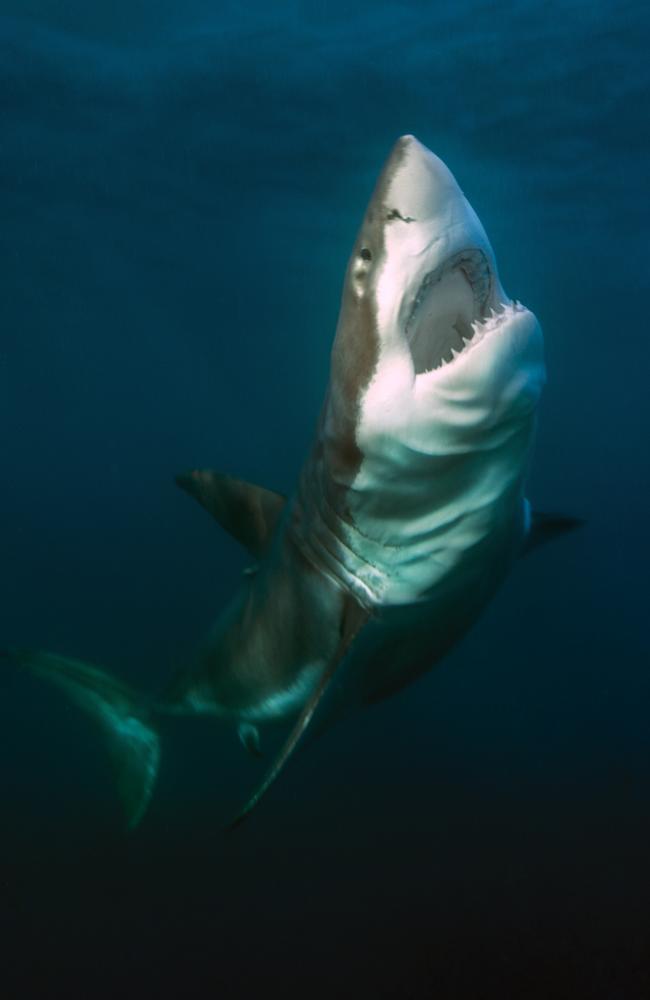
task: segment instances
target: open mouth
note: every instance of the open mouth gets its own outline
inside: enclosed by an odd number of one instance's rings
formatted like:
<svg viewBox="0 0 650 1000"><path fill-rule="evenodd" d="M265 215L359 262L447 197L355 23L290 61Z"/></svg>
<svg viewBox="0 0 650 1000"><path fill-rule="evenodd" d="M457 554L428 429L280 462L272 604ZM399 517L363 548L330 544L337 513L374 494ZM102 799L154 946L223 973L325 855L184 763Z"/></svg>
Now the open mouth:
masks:
<svg viewBox="0 0 650 1000"><path fill-rule="evenodd" d="M491 307L495 307L493 273L484 251L470 248L456 253L424 278L417 293L405 330L416 374L430 371L451 362L471 344L480 325L488 319Z"/></svg>

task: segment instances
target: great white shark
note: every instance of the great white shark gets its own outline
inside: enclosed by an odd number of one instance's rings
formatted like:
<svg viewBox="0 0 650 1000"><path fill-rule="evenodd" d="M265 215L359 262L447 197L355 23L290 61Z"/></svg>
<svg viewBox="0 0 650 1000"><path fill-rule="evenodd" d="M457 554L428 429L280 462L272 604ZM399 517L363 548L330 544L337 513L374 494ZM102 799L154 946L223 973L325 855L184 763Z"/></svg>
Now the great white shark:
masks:
<svg viewBox="0 0 650 1000"><path fill-rule="evenodd" d="M347 712L387 697L435 665L475 621L520 554L538 542L574 526L572 518L533 516L524 492L545 372L542 331L534 314L506 294L499 280L494 253L481 223L446 165L411 135L397 140L378 178L347 267L331 361L331 377L313 443L292 498L214 471L197 470L178 476L176 481L250 551L255 563L216 622L194 664L175 679L162 697L147 701L123 682L96 666L48 652L13 649L7 651L16 662L62 687L99 724L108 742L129 826L137 826L149 802L159 766L158 716L168 713L210 715L234 726L247 749L259 753L259 726L274 720L294 720L284 746L235 822L246 817L277 775L320 707L314 728L321 731Z"/></svg>

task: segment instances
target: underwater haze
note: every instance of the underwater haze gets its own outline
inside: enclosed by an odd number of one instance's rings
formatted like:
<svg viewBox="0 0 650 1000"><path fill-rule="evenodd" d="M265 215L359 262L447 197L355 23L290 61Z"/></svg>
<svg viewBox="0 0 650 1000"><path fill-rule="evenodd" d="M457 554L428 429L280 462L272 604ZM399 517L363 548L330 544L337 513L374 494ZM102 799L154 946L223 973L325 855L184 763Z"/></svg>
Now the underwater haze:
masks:
<svg viewBox="0 0 650 1000"><path fill-rule="evenodd" d="M650 995L650 647L648 619L650 440L648 301L650 296L650 12L641 2L517 2L268 3L0 0L0 229L3 318L0 334L0 645L47 648L108 667L144 691L158 691L191 656L247 564L246 554L173 484L176 472L208 466L290 494L310 442L324 393L346 262L381 165L398 135L412 132L447 163L486 227L506 290L534 311L544 328L548 375L528 493L534 508L583 518L584 528L521 559L481 621L441 665L393 699L349 719L297 754L250 821L234 833L222 831L265 767L245 755L233 731L209 720L165 719L161 772L149 812L138 831L126 835L103 747L90 723L53 690L0 661L0 934L4 996L255 996L642 1000Z"/></svg>

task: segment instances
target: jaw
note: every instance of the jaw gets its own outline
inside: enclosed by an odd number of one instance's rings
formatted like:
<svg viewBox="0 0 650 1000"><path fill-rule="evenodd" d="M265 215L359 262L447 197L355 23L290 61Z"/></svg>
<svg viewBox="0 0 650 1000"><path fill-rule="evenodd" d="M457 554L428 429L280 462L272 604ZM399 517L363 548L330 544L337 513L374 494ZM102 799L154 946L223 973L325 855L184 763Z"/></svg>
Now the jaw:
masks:
<svg viewBox="0 0 650 1000"><path fill-rule="evenodd" d="M404 333L412 358L414 373L418 374L437 369L454 360L465 348L469 347L480 325L484 323L495 303L495 277L485 252L476 248L469 248L453 254L423 277L405 322Z"/></svg>

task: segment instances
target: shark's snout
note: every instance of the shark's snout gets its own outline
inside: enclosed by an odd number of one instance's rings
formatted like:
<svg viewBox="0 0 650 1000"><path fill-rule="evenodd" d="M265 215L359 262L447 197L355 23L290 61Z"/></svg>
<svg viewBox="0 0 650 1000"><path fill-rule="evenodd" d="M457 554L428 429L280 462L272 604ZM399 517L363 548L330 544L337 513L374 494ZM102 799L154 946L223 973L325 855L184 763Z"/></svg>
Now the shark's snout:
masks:
<svg viewBox="0 0 650 1000"><path fill-rule="evenodd" d="M404 135L396 141L385 166L386 175L390 178L387 194L389 210L387 214L388 221L399 219L403 221L424 223L428 219L444 215L460 191L452 174L443 162L412 135Z"/></svg>

